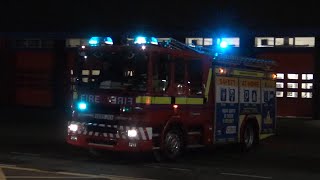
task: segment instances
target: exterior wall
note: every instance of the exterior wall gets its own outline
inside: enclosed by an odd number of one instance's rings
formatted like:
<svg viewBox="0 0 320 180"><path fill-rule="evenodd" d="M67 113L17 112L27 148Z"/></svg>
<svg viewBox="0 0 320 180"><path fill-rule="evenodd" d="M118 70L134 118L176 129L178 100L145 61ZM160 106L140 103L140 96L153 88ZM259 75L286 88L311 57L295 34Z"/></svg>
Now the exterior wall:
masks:
<svg viewBox="0 0 320 180"><path fill-rule="evenodd" d="M54 53L49 50L19 50L15 52L15 65L16 69L15 94L15 104L17 105L34 106L49 107L53 106L53 78L54 58Z"/></svg>
<svg viewBox="0 0 320 180"><path fill-rule="evenodd" d="M302 74L314 74L314 54L311 52L296 52L293 51L289 52L265 52L258 54L258 58L272 59L278 62L277 71L279 73L283 73L285 78L276 80L284 84L284 88L277 88L277 91L283 92L283 97L277 97L278 104L277 105L278 116L286 116L309 117L313 116L312 102L312 98L303 98L301 92L311 92L312 94L312 89L302 89L302 83L313 83L313 80L302 80ZM295 89L289 88L287 83L298 83L298 88ZM288 79L288 74L298 74L298 79ZM297 97L287 97L289 92L296 92L298 93Z"/></svg>
<svg viewBox="0 0 320 180"><path fill-rule="evenodd" d="M3 85L1 88L0 99L0 106L17 106L40 107L58 107L65 108L66 99L70 97L68 90L70 89L69 84L69 79L67 79L67 64L66 59L68 51L65 47L65 40L60 40L58 44L56 39L54 47L36 48L24 48L16 47L13 45L14 40L0 40L0 62L1 68L0 75L0 79Z"/></svg>

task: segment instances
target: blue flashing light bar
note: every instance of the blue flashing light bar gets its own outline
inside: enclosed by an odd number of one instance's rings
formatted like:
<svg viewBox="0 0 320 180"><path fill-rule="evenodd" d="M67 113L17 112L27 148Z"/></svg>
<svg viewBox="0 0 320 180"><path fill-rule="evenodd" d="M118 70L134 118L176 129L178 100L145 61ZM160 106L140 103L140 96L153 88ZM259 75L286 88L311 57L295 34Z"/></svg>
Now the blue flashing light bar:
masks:
<svg viewBox="0 0 320 180"><path fill-rule="evenodd" d="M106 38L98 37L91 37L89 40L89 45L92 46L99 46L104 43L105 44L109 45L113 45L113 41L111 37L104 37Z"/></svg>
<svg viewBox="0 0 320 180"><path fill-rule="evenodd" d="M104 43L109 45L113 45L113 41L111 37L105 37L104 39Z"/></svg>
<svg viewBox="0 0 320 180"><path fill-rule="evenodd" d="M147 37L141 36L137 36L134 40L134 44L149 44L158 45L158 42L157 38L153 37Z"/></svg>
<svg viewBox="0 0 320 180"><path fill-rule="evenodd" d="M100 41L100 38L98 37L91 37L89 41L89 45L94 46L95 46L99 45Z"/></svg>
<svg viewBox="0 0 320 180"><path fill-rule="evenodd" d="M146 44L147 42L147 38L145 37L139 36L135 38L134 43L135 44Z"/></svg>
<svg viewBox="0 0 320 180"><path fill-rule="evenodd" d="M151 37L151 43L150 41L151 44L158 45L158 41L155 37Z"/></svg>

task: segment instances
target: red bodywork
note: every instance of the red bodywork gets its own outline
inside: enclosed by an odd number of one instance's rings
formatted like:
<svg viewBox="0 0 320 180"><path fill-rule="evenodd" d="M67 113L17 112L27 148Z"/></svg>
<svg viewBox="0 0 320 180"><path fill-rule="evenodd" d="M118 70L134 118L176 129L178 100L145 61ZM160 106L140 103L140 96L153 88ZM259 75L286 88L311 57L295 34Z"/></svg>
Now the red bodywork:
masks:
<svg viewBox="0 0 320 180"><path fill-rule="evenodd" d="M80 100L88 102L97 109L101 108L107 110L112 109L116 111L116 114L99 112L100 113L91 112L86 114L73 108L73 120L68 124L77 124L81 127L86 127L75 132L68 130L67 142L73 145L87 148L90 147L118 151L151 151L162 146L162 138L167 128L174 125L180 127L184 132L188 144L202 144L204 145L213 143L213 129L214 100L211 95L213 90L209 86L208 96L200 95L192 95L188 93L188 77L187 66L185 66L185 80L183 84L178 84L174 83L174 71L175 61L170 61L169 66L171 79L166 92L157 92L152 88L153 81L152 77L153 73L154 57L161 54L170 56L172 58L194 59L202 61L203 76L202 78L203 84L207 83L209 69L211 68L212 63L210 57L196 53L170 49L154 46L148 46L144 51L149 57L147 69L148 73L147 90L144 92L132 92L128 91L120 92L94 91L86 91L85 93L79 94L73 105L76 106L76 102ZM80 118L94 120L96 116L103 116L111 119L111 115L113 119L118 121L115 123L92 123L89 129L88 120L79 121ZM112 46L108 47L93 47L98 49L100 48L105 52L116 51L129 47L117 46ZM127 135L127 130L135 128L138 132L137 138L131 140ZM187 98L203 99L203 103L186 103ZM133 46L132 49L136 51L142 51L140 46ZM201 131L201 134L188 135L188 132ZM131 112L122 112L122 108L132 108ZM99 129L110 128L109 132L98 132ZM95 65L86 67L90 70L97 67L95 63Z"/></svg>

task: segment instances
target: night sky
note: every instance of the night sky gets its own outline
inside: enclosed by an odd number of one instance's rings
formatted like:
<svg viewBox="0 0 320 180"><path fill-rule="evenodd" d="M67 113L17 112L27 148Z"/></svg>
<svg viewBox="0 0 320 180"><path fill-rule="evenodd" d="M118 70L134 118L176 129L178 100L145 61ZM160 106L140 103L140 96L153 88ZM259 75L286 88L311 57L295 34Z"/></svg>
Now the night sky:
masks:
<svg viewBox="0 0 320 180"><path fill-rule="evenodd" d="M52 32L57 31L74 31L81 32L92 31L125 30L132 29L136 30L179 31L200 31L218 28L245 28L249 29L254 28L278 27L291 28L320 28L319 9L315 1L304 0L299 3L294 2L288 3L281 2L285 0L271 1L258 1L226 0L222 1L212 0L202 1L198 0L188 1L161 0L138 1L134 0L129 1L93 0L87 1L65 0L43 0L39 1L31 0L11 0L7 2L1 2L0 11L1 31L48 31Z"/></svg>

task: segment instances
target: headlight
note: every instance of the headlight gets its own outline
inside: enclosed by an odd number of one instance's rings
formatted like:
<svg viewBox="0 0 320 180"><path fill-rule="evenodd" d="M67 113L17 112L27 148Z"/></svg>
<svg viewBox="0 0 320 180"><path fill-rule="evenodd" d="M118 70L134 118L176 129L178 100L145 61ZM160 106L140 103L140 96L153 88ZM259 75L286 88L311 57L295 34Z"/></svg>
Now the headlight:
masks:
<svg viewBox="0 0 320 180"><path fill-rule="evenodd" d="M70 124L68 127L70 131L76 132L78 129L78 125L76 124Z"/></svg>
<svg viewBox="0 0 320 180"><path fill-rule="evenodd" d="M129 130L128 131L128 137L132 137L132 138L137 136L137 130L133 129Z"/></svg>

